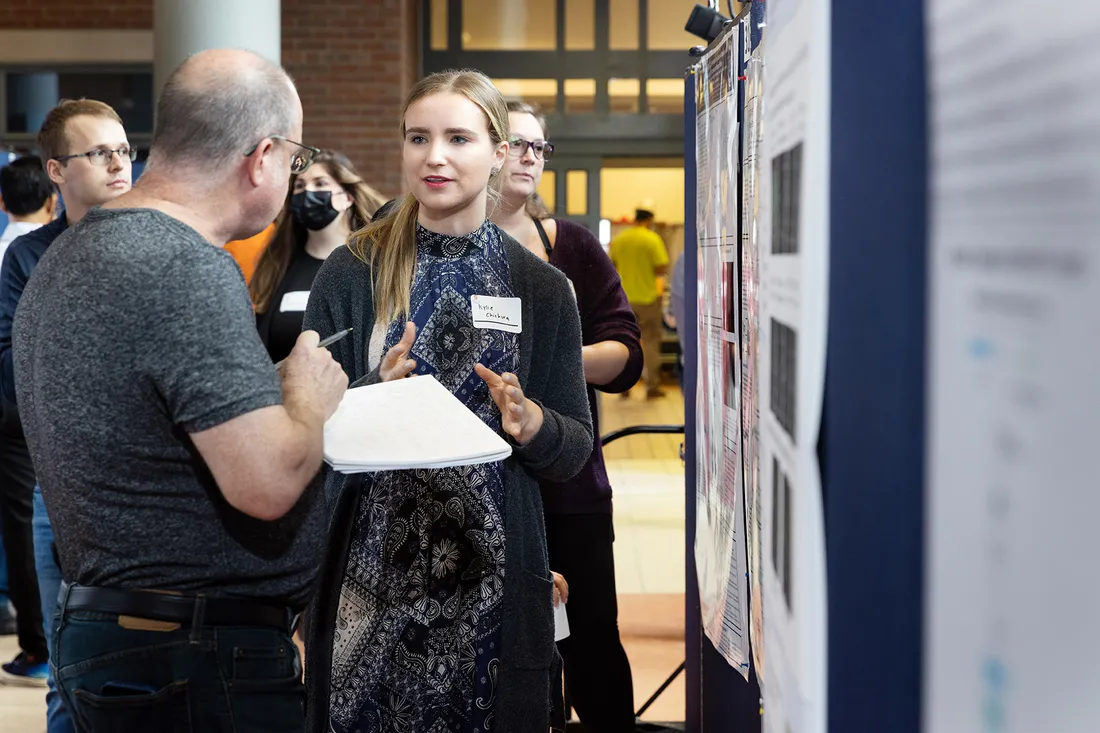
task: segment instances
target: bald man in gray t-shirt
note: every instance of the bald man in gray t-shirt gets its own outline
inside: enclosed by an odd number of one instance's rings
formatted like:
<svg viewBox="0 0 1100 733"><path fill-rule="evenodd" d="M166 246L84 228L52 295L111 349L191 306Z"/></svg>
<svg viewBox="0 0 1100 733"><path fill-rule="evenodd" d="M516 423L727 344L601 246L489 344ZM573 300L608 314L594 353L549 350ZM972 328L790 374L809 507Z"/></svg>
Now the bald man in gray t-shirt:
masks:
<svg viewBox="0 0 1100 733"><path fill-rule="evenodd" d="M39 478L54 527L65 578L80 585L159 589L267 599L301 608L315 576L324 538L324 510L314 493L307 493L280 522L265 524L230 506L188 436L264 407L283 404L280 380L258 336L242 276L232 257L175 219L149 209L93 210L80 223L60 236L43 257L22 299L15 325L16 365L21 409Z"/></svg>
<svg viewBox="0 0 1100 733"><path fill-rule="evenodd" d="M57 542L64 578L50 659L63 700L84 733L175 730L298 733L305 727L300 662L293 639L294 617L307 603L322 557L327 515L315 478L321 466L323 426L347 388L347 378L313 331L302 334L281 370L276 370L259 339L244 279L223 244L260 232L280 211L292 174L304 171L317 151L300 143L303 110L292 82L279 67L249 52L213 50L194 55L170 76L159 95L155 136L145 173L133 189L88 214L52 244L26 286L13 326L15 381L25 433ZM67 166L95 164L77 150Z"/></svg>

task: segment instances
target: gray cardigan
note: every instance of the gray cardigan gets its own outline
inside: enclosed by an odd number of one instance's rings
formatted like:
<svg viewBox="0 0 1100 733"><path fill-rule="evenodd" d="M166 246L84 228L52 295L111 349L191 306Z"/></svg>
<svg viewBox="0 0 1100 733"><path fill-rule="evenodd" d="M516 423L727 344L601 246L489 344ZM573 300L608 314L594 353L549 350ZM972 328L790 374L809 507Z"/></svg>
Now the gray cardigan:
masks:
<svg viewBox="0 0 1100 733"><path fill-rule="evenodd" d="M505 502L505 577L501 664L495 710L496 729L510 733L545 733L551 728L550 703L561 696L550 671L556 666L551 577L549 572L539 480L566 481L585 465L593 446L593 435L581 354L581 335L578 309L564 274L535 257L507 234L502 234L508 257L513 291L521 300L523 329L518 339L519 359L518 377L526 396L542 406L544 425L528 446L514 446L513 456L504 463ZM354 386L378 381L378 370L368 370L368 344L375 320L370 268L343 246L331 254L313 282L303 328L315 330L323 337L352 326L354 334L329 347ZM330 541L317 597L310 611L311 628L307 633L307 731L327 732L333 625L363 477L334 474L326 469L326 492L334 506ZM400 416L379 416L396 424ZM403 426L414 440L415 426Z"/></svg>

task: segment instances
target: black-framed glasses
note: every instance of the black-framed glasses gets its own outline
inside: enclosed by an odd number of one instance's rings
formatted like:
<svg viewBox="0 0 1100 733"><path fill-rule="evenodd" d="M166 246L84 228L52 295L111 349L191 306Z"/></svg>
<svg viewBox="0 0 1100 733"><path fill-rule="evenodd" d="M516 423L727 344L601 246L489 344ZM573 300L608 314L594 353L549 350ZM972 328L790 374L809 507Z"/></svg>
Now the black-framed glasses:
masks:
<svg viewBox="0 0 1100 733"><path fill-rule="evenodd" d="M295 174L299 174L306 170L314 161L315 157L322 152L321 149L306 145L302 143L292 140L280 135L268 135L266 139L282 141L288 143L297 147L297 150L291 154L291 173ZM257 149L260 143L259 142L244 153L245 157L251 156Z"/></svg>
<svg viewBox="0 0 1100 733"><path fill-rule="evenodd" d="M519 158L524 156L529 148L534 151L535 158L543 160L550 160L554 150L554 145L544 140L539 140L529 141L514 135L509 140L510 147L509 152L511 156Z"/></svg>
<svg viewBox="0 0 1100 733"><path fill-rule="evenodd" d="M108 165L113 155L118 154L121 159L127 159L131 162L136 161L138 150L128 145L123 145L116 149L112 149L106 146L101 146L89 151L83 153L60 156L55 156L54 160L61 162L77 158L87 158L90 163L95 166L104 167Z"/></svg>

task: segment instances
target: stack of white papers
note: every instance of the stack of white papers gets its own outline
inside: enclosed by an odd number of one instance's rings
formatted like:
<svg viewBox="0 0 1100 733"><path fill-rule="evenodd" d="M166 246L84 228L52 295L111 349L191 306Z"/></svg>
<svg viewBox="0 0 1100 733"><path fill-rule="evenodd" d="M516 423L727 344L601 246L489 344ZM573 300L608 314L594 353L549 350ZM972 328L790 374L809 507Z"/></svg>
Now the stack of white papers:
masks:
<svg viewBox="0 0 1100 733"><path fill-rule="evenodd" d="M465 406L432 376L420 376L347 390L337 410L324 427L324 458L336 471L347 474L390 470L452 467L500 461L511 456L511 446Z"/></svg>
<svg viewBox="0 0 1100 733"><path fill-rule="evenodd" d="M563 602L559 602L554 611L555 629L555 642L560 642L570 636L570 631L566 609L566 604Z"/></svg>

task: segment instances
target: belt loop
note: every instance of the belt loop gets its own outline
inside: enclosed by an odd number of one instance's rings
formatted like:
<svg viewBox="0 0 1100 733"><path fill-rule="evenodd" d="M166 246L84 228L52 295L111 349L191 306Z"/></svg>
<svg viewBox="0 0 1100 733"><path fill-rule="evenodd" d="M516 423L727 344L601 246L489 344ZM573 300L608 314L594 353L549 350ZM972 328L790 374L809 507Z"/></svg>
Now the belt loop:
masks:
<svg viewBox="0 0 1100 733"><path fill-rule="evenodd" d="M72 584L62 580L60 587L57 601L59 618L64 615L66 608L68 599Z"/></svg>
<svg viewBox="0 0 1100 733"><path fill-rule="evenodd" d="M62 580L60 586L57 602L58 606L57 623L57 632L53 634L53 629L49 629L52 637L52 643L48 645L47 651L49 659L49 665L53 671L60 666L59 661L59 651L61 647L61 635L60 630L65 620L67 604L72 584Z"/></svg>
<svg viewBox="0 0 1100 733"><path fill-rule="evenodd" d="M206 597L200 594L195 598L193 615L192 619L190 639L189 640L191 644L197 644L201 641L202 633L202 628L204 620L206 603Z"/></svg>
<svg viewBox="0 0 1100 733"><path fill-rule="evenodd" d="M288 635L293 636L297 630L302 617L301 613L297 614L288 608L286 612L288 619Z"/></svg>

